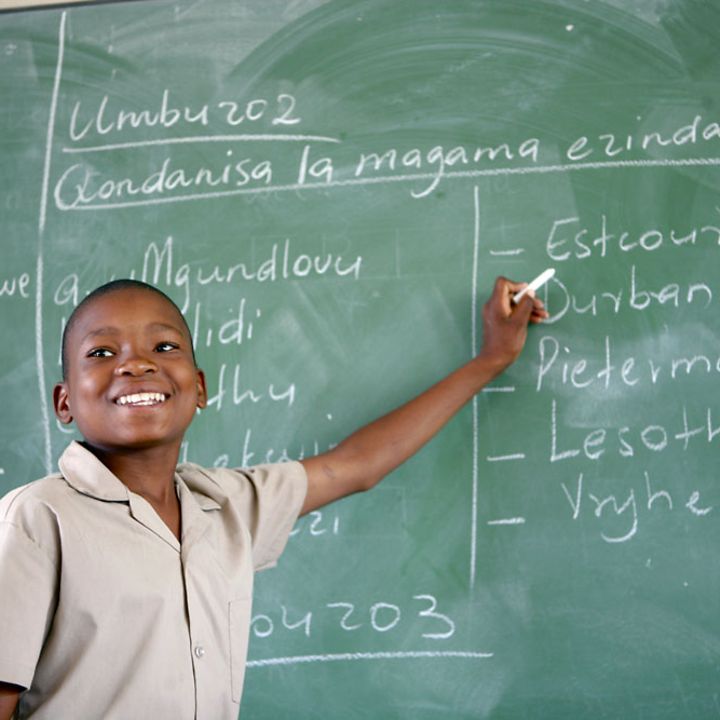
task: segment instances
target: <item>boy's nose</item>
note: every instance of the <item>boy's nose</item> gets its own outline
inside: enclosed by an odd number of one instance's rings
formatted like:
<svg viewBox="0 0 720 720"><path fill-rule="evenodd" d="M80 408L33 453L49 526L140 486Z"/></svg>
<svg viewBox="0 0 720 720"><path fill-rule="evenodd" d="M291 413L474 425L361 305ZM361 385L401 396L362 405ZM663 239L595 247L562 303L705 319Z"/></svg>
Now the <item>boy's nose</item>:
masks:
<svg viewBox="0 0 720 720"><path fill-rule="evenodd" d="M137 356L127 357L121 361L116 368L116 374L123 375L132 375L134 376L157 372L157 366L150 358L135 355Z"/></svg>

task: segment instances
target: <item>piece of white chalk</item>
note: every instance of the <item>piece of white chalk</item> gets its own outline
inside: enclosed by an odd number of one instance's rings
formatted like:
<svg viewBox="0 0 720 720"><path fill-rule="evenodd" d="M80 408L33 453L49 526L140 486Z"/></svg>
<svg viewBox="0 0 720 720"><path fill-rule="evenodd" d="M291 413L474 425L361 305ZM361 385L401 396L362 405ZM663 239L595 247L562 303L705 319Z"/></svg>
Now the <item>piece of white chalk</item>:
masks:
<svg viewBox="0 0 720 720"><path fill-rule="evenodd" d="M532 281L522 290L515 294L512 301L515 305L530 291L535 291L538 289L554 276L555 272L555 268L548 268Z"/></svg>

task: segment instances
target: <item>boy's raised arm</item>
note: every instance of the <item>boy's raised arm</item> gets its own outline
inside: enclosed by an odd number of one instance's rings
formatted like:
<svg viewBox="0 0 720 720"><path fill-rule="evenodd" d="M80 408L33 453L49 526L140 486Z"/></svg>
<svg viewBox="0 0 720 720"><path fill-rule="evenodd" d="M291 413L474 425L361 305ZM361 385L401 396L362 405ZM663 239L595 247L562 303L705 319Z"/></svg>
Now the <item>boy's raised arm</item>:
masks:
<svg viewBox="0 0 720 720"><path fill-rule="evenodd" d="M541 302L528 293L516 307L512 303L512 296L527 285L512 282L502 277L496 280L494 290L483 310L483 346L478 356L409 402L352 434L331 451L302 461L308 476L308 489L301 515L350 494L372 488L385 476L414 454L444 426L470 399L517 358L525 344L528 323L542 321L547 315Z"/></svg>

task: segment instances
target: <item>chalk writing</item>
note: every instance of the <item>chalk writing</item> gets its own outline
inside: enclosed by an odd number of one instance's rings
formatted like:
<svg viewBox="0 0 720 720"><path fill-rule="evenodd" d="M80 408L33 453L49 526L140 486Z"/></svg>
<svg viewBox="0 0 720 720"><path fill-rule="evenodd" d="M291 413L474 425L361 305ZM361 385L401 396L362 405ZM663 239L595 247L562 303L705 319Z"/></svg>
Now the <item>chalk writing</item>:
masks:
<svg viewBox="0 0 720 720"><path fill-rule="evenodd" d="M226 121L228 125L236 126L245 121L250 122L256 122L263 119L267 114L271 115L271 125L294 125L300 123L301 119L296 116L296 99L292 94L282 93L274 99L275 109L269 109L270 103L266 100L261 98L242 103L234 101L222 101L217 104L220 109L226 110Z"/></svg>
<svg viewBox="0 0 720 720"><path fill-rule="evenodd" d="M134 129L160 126L168 129L180 122L186 125L198 124L206 127L209 122L209 104L203 104L195 108L187 106L176 107L171 104L169 90L165 89L162 94L159 106L154 112L150 110L130 110L120 109L115 114L108 111L110 96L104 95L97 106L88 114L89 118L85 121L80 120L82 102L78 100L74 103L70 118L68 133L71 140L77 142L84 139L90 131L102 136L128 128Z"/></svg>
<svg viewBox="0 0 720 720"><path fill-rule="evenodd" d="M297 100L292 94L281 93L269 100L265 98L254 98L249 100L223 99L214 104L202 103L192 106L174 102L169 89L164 89L157 104L151 109L111 109L111 95L105 94L96 106L85 112L82 101L78 100L73 105L68 132L71 141L75 143L96 136L104 136L125 131L144 130L152 128L201 127L224 122L229 127L264 121L271 126L291 126L300 123L301 119L297 114Z"/></svg>
<svg viewBox="0 0 720 720"><path fill-rule="evenodd" d="M664 382L673 382L694 377L720 374L720 353L711 355L698 350L675 355L668 353L658 356L646 357L624 354L618 358L611 336L607 335L591 346L595 352L578 355L567 345L562 344L552 335L544 335L537 341L537 358L536 391L540 390L549 385L554 387L563 386L592 391L599 389L608 390L617 385L628 387L660 384Z"/></svg>
<svg viewBox="0 0 720 720"><path fill-rule="evenodd" d="M434 184L434 190L439 185L438 176L443 180L469 180L487 177L558 174L587 171L614 169L709 167L720 166L720 157L669 159L646 159L587 163L502 167L447 171L440 176L435 172L419 172L356 178L341 178L332 180L334 167L332 158L324 157L310 165L318 179L312 182L305 176L302 182L296 181L274 184L258 184L243 187L190 193L176 193L155 197L89 204L80 202L83 196L79 195L68 204L62 199L60 183L55 186L56 207L63 211L96 211L236 197L246 195L295 192L299 190L327 190L331 188L348 188L375 185L415 183L428 181ZM119 186L110 178L104 190L112 196L114 192L126 190L128 185L132 185L132 179ZM205 172L200 173L199 179L204 180L213 172L207 167ZM422 191L410 193L415 198L427 197L427 192ZM179 175L173 177L174 183L180 178L187 179L186 172L182 170ZM79 172L83 169L78 164L72 171ZM77 185L74 192L79 193L83 188Z"/></svg>
<svg viewBox="0 0 720 720"><path fill-rule="evenodd" d="M437 641L448 640L456 634L456 623L446 614L439 611L436 597L429 594L412 595L412 603L409 607L383 601L376 602L369 607L345 600L328 602L318 610L289 612L286 605L281 604L279 611L265 610L254 615L251 622L251 636L265 640L280 631L298 631L307 638L311 638L316 629L326 632L330 629L340 629L346 632L361 635L384 634L393 631L406 629L409 622L412 632L420 638Z"/></svg>
<svg viewBox="0 0 720 720"><path fill-rule="evenodd" d="M120 178L104 177L90 166L77 163L70 166L64 171L55 185L53 195L56 207L61 210L70 210L89 205L97 201L104 202L115 200L121 203L131 198L164 196L177 190L193 189L211 193L217 188L270 185L273 178L273 166L270 160L253 157L234 158L234 150L228 149L225 153L225 162L216 166L196 165L188 168L176 165L171 157L167 157L149 173L143 171Z"/></svg>
<svg viewBox="0 0 720 720"><path fill-rule="evenodd" d="M654 486L649 471L643 471L644 485L639 493L632 487L619 497L616 493L610 494L594 493L585 489L584 473L579 474L574 486L562 482L561 487L572 512L573 521L581 518L581 511L587 506L591 516L606 525L601 532L601 538L608 543L624 543L635 537L638 532L641 510L649 512L671 512L680 509L685 510L693 517L702 518L713 512L713 507L702 504L699 490L693 490L686 496L681 497L679 509L677 500L679 490L658 489Z"/></svg>
<svg viewBox="0 0 720 720"><path fill-rule="evenodd" d="M313 439L290 446L262 446L255 440L252 428L237 431L238 443L238 450L231 454L224 452L218 456L207 460L203 459L203 448L196 452L193 444L188 440L183 441L180 454L181 462L187 462L189 458L198 458L200 463L216 467L250 467L254 465L298 460L317 455L336 447L337 442L321 442L317 439Z"/></svg>
<svg viewBox="0 0 720 720"><path fill-rule="evenodd" d="M525 524L527 518L521 517L509 517L511 518L506 518L491 520L486 523L490 526L516 526Z"/></svg>
<svg viewBox="0 0 720 720"><path fill-rule="evenodd" d="M339 516L331 511L326 510L322 511L312 511L305 516L299 519L294 528L290 533L290 537L311 537L315 538L324 537L331 537L339 535L340 531L340 520Z"/></svg>
<svg viewBox="0 0 720 720"><path fill-rule="evenodd" d="M623 287L615 287L610 290L571 292L563 281L555 275L547 285L552 285L551 302L547 303L552 316L544 324L549 325L559 322L569 313L596 317L605 314L616 315L627 309L640 312L650 310L658 306L668 306L676 309L689 306L699 310L707 309L714 302L714 293L710 286L704 282L668 283L646 280L641 277L637 265L631 264L627 284Z"/></svg>
<svg viewBox="0 0 720 720"><path fill-rule="evenodd" d="M240 364L236 363L232 366L232 370L228 373L228 363L222 363L218 370L217 379L210 383L211 387L217 388L216 393L208 397L207 407L220 412L227 403L237 406L247 402L255 405L262 402L279 403L289 408L294 404L297 390L295 383L290 383L282 387L276 387L275 383L270 383L261 389L247 387L244 383Z"/></svg>
<svg viewBox="0 0 720 720"><path fill-rule="evenodd" d="M600 157L613 158L626 155L637 150L660 150L669 147L691 146L715 140L720 140L720 126L717 122L704 120L701 115L696 115L690 122L667 131L649 130L627 133L611 132L601 133L593 137L581 136L572 142L566 152L567 159L574 162Z"/></svg>
<svg viewBox="0 0 720 720"><path fill-rule="evenodd" d="M363 260L359 254L348 258L336 253L309 254L297 251L294 241L287 238L280 242L272 242L258 251L252 261L238 259L223 265L198 263L176 262L174 237L169 236L162 245L151 241L145 250L139 278L156 285L179 288L182 293L181 309L185 312L189 309L193 296L193 289L213 285L235 284L246 282L273 283L283 281L327 276L357 280L360 276Z"/></svg>
<svg viewBox="0 0 720 720"><path fill-rule="evenodd" d="M488 659L493 657L493 653L473 651L397 651L369 652L335 653L312 655L289 656L248 660L247 668L258 668L323 663L370 661L405 660L472 659Z"/></svg>
<svg viewBox="0 0 720 720"><path fill-rule="evenodd" d="M500 462L517 460L521 460L525 459L525 453L511 453L511 454L492 456L487 456L486 460L489 462Z"/></svg>
<svg viewBox="0 0 720 720"><path fill-rule="evenodd" d="M565 154L567 165L545 165L542 140L532 136L521 140L465 145L359 150L351 173L337 176L333 155L311 156L312 144L305 144L293 167L276 169L270 159L255 152L237 158L227 146L223 158L210 164L188 166L170 155L148 174L119 177L104 176L101 169L77 163L65 169L54 187L54 203L59 210L104 209L219 197L248 192L265 192L383 182L427 182L425 187L411 192L414 198L428 197L446 179L519 172L555 172L606 167L632 167L681 164L719 164L719 158L615 159L638 152L711 143L715 146L720 138L720 126L697 115L691 122L669 131L650 130L641 134L611 132L598 134L595 141L584 135L573 141ZM73 143L84 139L92 129L100 137L117 132L158 127L168 129L179 124L208 126L211 106L208 102L196 108L172 106L169 90L165 89L155 110L109 110L110 95L105 95L86 121L79 120L81 101L76 101L71 114L69 134ZM296 98L283 92L276 97L274 113L268 100L259 97L248 101L222 100L216 105L229 128L266 119L272 125L297 125L301 119L295 115ZM339 139L325 136L282 136L252 134L241 136L170 137L82 148L67 146L65 152L120 151L150 144L227 143L238 141L306 141L344 145ZM651 250L660 245L656 231L639 237L637 244ZM574 239L581 257L589 256L592 247L584 242L585 233L577 232ZM567 241L554 239L554 226L547 251L552 254ZM632 249L636 243L621 234L619 242L624 250ZM560 259L568 259L570 251L556 251ZM575 217L558 220L560 226L571 223Z"/></svg>
<svg viewBox="0 0 720 720"><path fill-rule="evenodd" d="M25 299L32 298L29 289L31 279L29 273L23 272L18 275L4 278L0 278L0 300L7 298L16 296Z"/></svg>
<svg viewBox="0 0 720 720"><path fill-rule="evenodd" d="M412 193L415 198L425 197L435 190L443 176L447 174L446 169L457 166L464 167L485 162L491 163L514 160L518 158L537 164L540 147L540 140L536 138L528 138L518 143L503 143L492 146L477 146L470 148L463 146L448 148L438 145L428 150L414 148L401 153L396 148L389 148L381 154L377 152L362 153L357 162L354 173L357 178L373 173L389 172L394 173L397 169L404 170L413 169L419 173L425 173L431 168L432 181L425 189Z"/></svg>
<svg viewBox="0 0 720 720"><path fill-rule="evenodd" d="M249 282L268 283L324 277L360 279L364 259L359 255L345 256L336 252L305 253L298 250L294 241L290 237L278 242L270 242L253 253L253 259L249 260L239 257L222 265L209 263L178 261L177 254L178 244L173 236L168 236L163 243L149 242L142 256L142 262L136 267L131 266L119 276L134 277L169 290L178 289L181 294L179 305L183 313L193 312L189 325L193 328L202 318L202 304L194 300L196 292L208 286L238 284ZM53 294L53 303L58 306L68 305L76 306L85 294L85 289L81 288L78 273L71 273L60 280ZM194 333L196 342L209 344L207 332L198 327ZM258 320L257 307L251 311L251 316Z"/></svg>
<svg viewBox="0 0 720 720"><path fill-rule="evenodd" d="M684 228L680 230L673 228L651 228L633 232L621 229L609 233L607 215L601 214L599 229L593 230L581 224L580 218L575 215L554 220L546 241L546 253L554 262L564 262L572 259L581 260L612 257L613 252L634 253L641 251L652 253L664 247L683 248L690 246L720 246L720 226L712 224Z"/></svg>
<svg viewBox="0 0 720 720"><path fill-rule="evenodd" d="M699 413L700 419L695 418L691 421L687 407L682 407L682 420L674 419L672 427L653 422L639 427L627 425L611 428L598 427L591 430L585 434L581 442L572 442L560 437L558 418L558 401L553 399L551 405L551 432L549 462L557 462L579 457L589 460L596 461L608 452L614 456L629 459L641 452L662 453L672 446L680 446L683 451L687 451L693 438L695 445L708 445L714 443L720 435L720 419L714 424L712 408L708 407Z"/></svg>

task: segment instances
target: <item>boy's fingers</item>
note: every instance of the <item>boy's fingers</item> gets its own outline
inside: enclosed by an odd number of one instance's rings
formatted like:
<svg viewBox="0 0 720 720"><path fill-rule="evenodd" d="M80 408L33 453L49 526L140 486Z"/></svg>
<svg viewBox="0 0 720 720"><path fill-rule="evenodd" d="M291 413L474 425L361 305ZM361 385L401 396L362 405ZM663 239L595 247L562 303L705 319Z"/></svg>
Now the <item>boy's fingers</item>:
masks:
<svg viewBox="0 0 720 720"><path fill-rule="evenodd" d="M539 322L549 316L544 307L544 303L536 296L534 291L528 291L517 305L513 301L514 297L529 285L525 282L515 282L503 276L497 276L489 304L500 310L502 315L507 318L512 317L514 321L524 324L531 322Z"/></svg>
<svg viewBox="0 0 720 720"><path fill-rule="evenodd" d="M545 305L542 300L535 296L534 303L533 312L531 318L531 322L538 322L549 317L549 314L545 307Z"/></svg>
<svg viewBox="0 0 720 720"><path fill-rule="evenodd" d="M530 317L530 322L534 324L540 323L550 317L548 312L543 310L542 312L538 312L534 310L533 311Z"/></svg>
<svg viewBox="0 0 720 720"><path fill-rule="evenodd" d="M496 289L498 286L503 287L513 295L518 292L527 287L528 283L524 282L516 282L502 276L499 276L496 281Z"/></svg>
<svg viewBox="0 0 720 720"><path fill-rule="evenodd" d="M519 292L527 286L527 283L520 283L514 282L502 276L496 278L495 284L491 298L492 303L498 303L503 310L503 314L507 316L511 314L514 308L512 298Z"/></svg>
<svg viewBox="0 0 720 720"><path fill-rule="evenodd" d="M535 305L534 298L527 294L520 301L515 307L513 314L513 318L520 324L527 324L530 320L531 316L535 310Z"/></svg>

